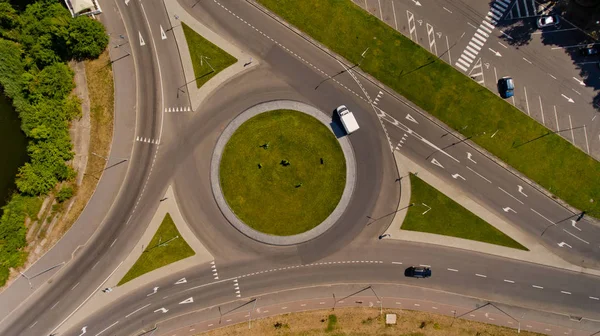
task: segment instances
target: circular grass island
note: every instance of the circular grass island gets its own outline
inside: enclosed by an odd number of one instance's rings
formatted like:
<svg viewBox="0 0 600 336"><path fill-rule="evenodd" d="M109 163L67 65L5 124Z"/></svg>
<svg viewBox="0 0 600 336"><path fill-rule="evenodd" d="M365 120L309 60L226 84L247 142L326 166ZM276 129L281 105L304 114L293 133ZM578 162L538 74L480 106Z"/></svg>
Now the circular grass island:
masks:
<svg viewBox="0 0 600 336"><path fill-rule="evenodd" d="M235 215L248 226L260 232L272 235L286 236L296 235L312 229L321 223L334 211L342 196L346 182L346 161L341 146L332 132L319 120L307 114L291 110L276 110L258 114L240 125L228 141L221 156L219 172L220 184L224 198Z"/></svg>

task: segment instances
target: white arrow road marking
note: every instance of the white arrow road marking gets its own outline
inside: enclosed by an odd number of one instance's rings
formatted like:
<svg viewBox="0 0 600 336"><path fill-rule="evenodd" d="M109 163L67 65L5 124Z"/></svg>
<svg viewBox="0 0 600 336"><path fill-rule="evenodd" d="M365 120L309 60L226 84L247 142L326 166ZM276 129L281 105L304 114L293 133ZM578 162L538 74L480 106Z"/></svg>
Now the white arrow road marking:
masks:
<svg viewBox="0 0 600 336"><path fill-rule="evenodd" d="M519 193L520 193L526 197L528 197L523 191L523 187L519 185L518 184L518 189Z"/></svg>
<svg viewBox="0 0 600 336"><path fill-rule="evenodd" d="M161 39L163 40L167 39L167 37L165 31L163 29L162 25L158 25L160 26Z"/></svg>
<svg viewBox="0 0 600 336"><path fill-rule="evenodd" d="M568 244L564 242L560 242L562 243L558 243L556 244L560 247L568 246L567 247L571 248L573 247Z"/></svg>
<svg viewBox="0 0 600 336"><path fill-rule="evenodd" d="M503 211L506 212L513 211L511 212L517 213L516 211L509 207L505 207L507 208L503 208Z"/></svg>
<svg viewBox="0 0 600 336"><path fill-rule="evenodd" d="M157 289L158 291L159 287L154 287L153 289L153 293L148 294L147 296L150 296L157 293Z"/></svg>
<svg viewBox="0 0 600 336"><path fill-rule="evenodd" d="M418 6L422 6L420 2L416 0L412 0L415 5Z"/></svg>
<svg viewBox="0 0 600 336"><path fill-rule="evenodd" d="M498 52L492 49L493 48L488 48L489 50L497 56L500 57L502 57L502 55Z"/></svg>
<svg viewBox="0 0 600 336"><path fill-rule="evenodd" d="M464 180L465 181L467 180L459 174L457 173L458 174L454 174L451 176L455 179L460 178Z"/></svg>
<svg viewBox="0 0 600 336"><path fill-rule="evenodd" d="M163 308L158 309L154 311L155 313L158 312L167 313L169 310L163 307Z"/></svg>
<svg viewBox="0 0 600 336"><path fill-rule="evenodd" d="M128 4L130 0L126 0L124 1L126 6L128 6Z"/></svg>
<svg viewBox="0 0 600 336"><path fill-rule="evenodd" d="M192 303L194 302L193 297L189 297L189 298L179 303L180 304L185 304Z"/></svg>
<svg viewBox="0 0 600 336"><path fill-rule="evenodd" d="M579 231L583 231L581 229L576 226L576 222L575 220L571 220L572 224L573 227Z"/></svg>
<svg viewBox="0 0 600 336"><path fill-rule="evenodd" d="M82 331L80 335L78 336L84 335L87 331L87 326L83 326L85 327L82 327L81 331Z"/></svg>
<svg viewBox="0 0 600 336"><path fill-rule="evenodd" d="M444 168L443 165L441 165L434 157L431 161L432 164L433 162L433 164L438 166L442 168Z"/></svg>
<svg viewBox="0 0 600 336"><path fill-rule="evenodd" d="M174 283L175 284L177 285L178 284L188 283L186 282L188 281L184 278L181 279Z"/></svg>
<svg viewBox="0 0 600 336"><path fill-rule="evenodd" d="M142 36L141 32L137 32L139 33L140 45L140 46L144 46L145 44L144 40Z"/></svg>
<svg viewBox="0 0 600 336"><path fill-rule="evenodd" d="M574 103L574 100L572 98L565 96L567 95L561 94L561 96L562 96L566 99L567 99L568 102L573 103Z"/></svg>
<svg viewBox="0 0 600 336"><path fill-rule="evenodd" d="M577 81L577 83L578 81L580 85L584 86L585 84L583 81L575 77L572 78Z"/></svg>
<svg viewBox="0 0 600 336"><path fill-rule="evenodd" d="M467 158L471 161L476 164L477 162L472 159L472 154L469 152L467 152Z"/></svg>
<svg viewBox="0 0 600 336"><path fill-rule="evenodd" d="M411 115L407 114L405 118L410 121L414 122L414 123L418 124L418 123Z"/></svg>

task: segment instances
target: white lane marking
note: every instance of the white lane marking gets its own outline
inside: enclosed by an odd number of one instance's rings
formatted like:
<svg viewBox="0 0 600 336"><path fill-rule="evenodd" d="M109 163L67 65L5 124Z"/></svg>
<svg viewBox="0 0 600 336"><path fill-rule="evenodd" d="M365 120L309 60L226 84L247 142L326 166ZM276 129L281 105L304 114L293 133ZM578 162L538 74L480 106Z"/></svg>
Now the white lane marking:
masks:
<svg viewBox="0 0 600 336"><path fill-rule="evenodd" d="M530 117L530 112L529 107L527 94L526 87L524 87L525 96L526 102L527 112Z"/></svg>
<svg viewBox="0 0 600 336"><path fill-rule="evenodd" d="M467 22L468 25L475 29L476 29L476 26L469 22Z"/></svg>
<svg viewBox="0 0 600 336"><path fill-rule="evenodd" d="M468 165L467 168L468 169L480 177L485 180L489 183L493 183L488 179L486 178L482 175L475 171L471 168Z"/></svg>
<svg viewBox="0 0 600 336"><path fill-rule="evenodd" d="M556 80L557 78L551 74L549 74L549 76Z"/></svg>
<svg viewBox="0 0 600 336"><path fill-rule="evenodd" d="M448 271L457 272L459 271L457 269L447 268Z"/></svg>
<svg viewBox="0 0 600 336"><path fill-rule="evenodd" d="M93 270L97 265L99 262L98 260L93 266L91 269Z"/></svg>
<svg viewBox="0 0 600 336"><path fill-rule="evenodd" d="M543 218L547 221L553 224L555 223L549 219L538 212L532 208L529 209L531 210L535 213L542 217Z"/></svg>
<svg viewBox="0 0 600 336"><path fill-rule="evenodd" d="M515 283L515 281L506 279L505 279L502 281L509 283Z"/></svg>
<svg viewBox="0 0 600 336"><path fill-rule="evenodd" d="M532 62L527 59L523 57L522 59L529 63L530 64L532 64Z"/></svg>
<svg viewBox="0 0 600 336"><path fill-rule="evenodd" d="M447 35L445 36L447 47L447 51L449 60L449 64L452 64L452 61L450 51L449 40L448 42L448 37ZM393 5L393 2L392 3Z"/></svg>
<svg viewBox="0 0 600 336"><path fill-rule="evenodd" d="M582 94L578 91L572 88L571 87L572 91L573 91L579 95L580 95Z"/></svg>
<svg viewBox="0 0 600 336"><path fill-rule="evenodd" d="M513 213L518 213L510 207L504 207L506 208L502 208L504 212L508 212L507 213L510 211L515 212Z"/></svg>
<svg viewBox="0 0 600 336"><path fill-rule="evenodd" d="M424 267L428 267L429 268L432 266L428 265L421 264L418 266Z"/></svg>
<svg viewBox="0 0 600 336"><path fill-rule="evenodd" d="M561 291L561 293L569 295L573 294L572 293L567 291Z"/></svg>
<svg viewBox="0 0 600 336"><path fill-rule="evenodd" d="M140 308L139 308L136 310L132 312L125 316L125 318L129 318L128 317L145 308L146 308L152 304L148 304L144 306Z"/></svg>
<svg viewBox="0 0 600 336"><path fill-rule="evenodd" d="M545 126L545 119L544 114L543 107L542 103L541 98L542 97L538 96L540 105L542 120L543 125Z"/></svg>
<svg viewBox="0 0 600 336"><path fill-rule="evenodd" d="M522 204L524 204L523 202L514 196L507 192L507 191L500 187L497 188L499 189L517 201Z"/></svg>
<svg viewBox="0 0 600 336"><path fill-rule="evenodd" d="M394 20L395 25L395 29L398 30L397 20L396 15L394 3L392 0L391 4L392 2L392 8Z"/></svg>
<svg viewBox="0 0 600 336"><path fill-rule="evenodd" d="M589 244L590 243L585 240L568 231L565 229L563 229L563 231L577 239L589 245Z"/></svg>
<svg viewBox="0 0 600 336"><path fill-rule="evenodd" d="M591 299L596 300L600 300L600 298L591 296L588 297Z"/></svg>
<svg viewBox="0 0 600 336"><path fill-rule="evenodd" d="M496 69L494 66L494 72L496 83L498 82L498 78Z"/></svg>
<svg viewBox="0 0 600 336"><path fill-rule="evenodd" d="M467 180L459 174L458 173L456 174L452 174L451 176L455 179L461 178L464 182L465 181Z"/></svg>
<svg viewBox="0 0 600 336"><path fill-rule="evenodd" d="M523 191L523 187L519 185L517 185L519 193L520 193L526 197L528 197Z"/></svg>
<svg viewBox="0 0 600 336"><path fill-rule="evenodd" d="M475 274L476 276L484 278L487 278L487 276L482 274Z"/></svg>
<svg viewBox="0 0 600 336"><path fill-rule="evenodd" d="M587 149L588 154L590 154L590 151L588 139L586 127L586 125L584 125L584 131L586 143Z"/></svg>
<svg viewBox="0 0 600 336"><path fill-rule="evenodd" d="M500 44L502 47L507 48L508 48L508 47L500 42L497 43Z"/></svg>
<svg viewBox="0 0 600 336"><path fill-rule="evenodd" d="M567 116L569 117L569 121L570 127L572 138L572 143L575 144L574 139L574 134L573 129L572 122L570 114Z"/></svg>
<svg viewBox="0 0 600 336"><path fill-rule="evenodd" d="M392 262L392 264L402 264L402 262Z"/></svg>
<svg viewBox="0 0 600 336"><path fill-rule="evenodd" d="M467 158L471 161L476 164L477 162L472 159L472 154L469 152L465 153L467 154Z"/></svg>
<svg viewBox="0 0 600 336"><path fill-rule="evenodd" d="M71 291L75 289L79 284L79 282L75 284L71 289Z"/></svg>
<svg viewBox="0 0 600 336"><path fill-rule="evenodd" d="M443 9L450 13L451 14L452 14L452 10L451 12L448 8L444 7L443 8Z"/></svg>
<svg viewBox="0 0 600 336"><path fill-rule="evenodd" d="M544 287L536 285L532 285L533 288L541 289L545 288Z"/></svg>
<svg viewBox="0 0 600 336"><path fill-rule="evenodd" d="M117 238L111 243L110 247L112 247L114 245L118 238Z"/></svg>
<svg viewBox="0 0 600 336"><path fill-rule="evenodd" d="M101 331L94 336L97 336L103 333L107 330L112 327L118 323L120 322L118 321L117 321Z"/></svg>
<svg viewBox="0 0 600 336"><path fill-rule="evenodd" d="M39 321L35 321L32 325L29 326L29 329L33 328L38 322Z"/></svg>
<svg viewBox="0 0 600 336"><path fill-rule="evenodd" d="M60 301L60 300L56 302L50 309L51 311Z"/></svg>

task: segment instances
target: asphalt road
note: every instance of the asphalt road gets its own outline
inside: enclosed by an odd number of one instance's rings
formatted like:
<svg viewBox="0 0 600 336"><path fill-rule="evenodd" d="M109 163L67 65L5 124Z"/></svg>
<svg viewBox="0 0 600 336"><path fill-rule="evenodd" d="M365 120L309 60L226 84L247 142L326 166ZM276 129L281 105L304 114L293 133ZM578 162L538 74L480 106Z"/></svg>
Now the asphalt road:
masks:
<svg viewBox="0 0 600 336"><path fill-rule="evenodd" d="M533 308L575 314L598 319L597 278L475 253L416 244L378 241L376 237L389 224L383 220L367 227L367 216L380 217L394 209L398 193L389 147L396 148L400 138L409 138L400 149L419 163L432 164L433 157L441 166L440 174L466 192L484 197L484 202L501 213L508 207L507 218L537 235L550 225L534 209L553 222L573 215L548 198L523 184L523 197L514 190L524 182L481 155L465 142L455 144L458 140L430 121L383 89L358 76L358 82L330 55L315 47L246 2L228 1L223 5L272 38L267 38L238 19L213 1L200 2L192 12L216 30L260 57L264 65L219 88L195 114L162 114L166 106L187 104L177 90L184 82L172 37L161 39L160 26L167 27L162 2L118 4L126 23L138 71L138 127L135 135L154 141L137 141L131 161L137 169L126 178L127 188L120 196L101 230L76 261L54 279L52 285L39 292L3 324L3 335L39 335L51 330L100 285L137 240L171 178L185 218L216 258L222 279L239 277L245 295L257 295L279 288L348 281L366 283L399 282L397 262L430 265L436 269L451 268L455 270L426 284L431 287L503 302L523 304ZM351 206L340 222L324 236L298 247L278 248L261 245L244 237L223 220L212 199L207 168L211 150L220 129L239 112L255 103L275 98L300 99L330 112L343 102L357 115L362 130L350 137L358 160L359 181ZM91 317L84 325L97 333L110 327L136 309L132 302L169 307L164 316L149 310L131 316L137 319L110 332L124 334L174 314L193 309L196 305L170 308L181 295L173 284L177 274L160 281L161 288L174 293L173 301L150 301L164 296L147 296L149 289L142 288L109 309ZM544 241L562 256L580 263L596 265L598 244L590 239L597 235L595 226L579 222L578 227L590 241L587 245L563 230L576 230L567 222L565 226L551 225L544 235ZM194 301L206 306L232 300L232 283L221 289L221 282L214 284L206 266L183 273L190 285L203 286L189 290L190 295L199 295ZM328 259L338 261L383 261L376 263L335 264L335 269L323 270L305 266L289 272L264 272L277 266L310 264L333 253ZM162 149L157 155L155 148L157 139ZM386 129L382 134L378 114ZM558 248L559 241L572 247ZM139 34L144 40L144 45L135 37ZM261 276L240 276L258 272ZM338 75L330 79L323 74ZM193 2L183 2L190 8Z"/></svg>

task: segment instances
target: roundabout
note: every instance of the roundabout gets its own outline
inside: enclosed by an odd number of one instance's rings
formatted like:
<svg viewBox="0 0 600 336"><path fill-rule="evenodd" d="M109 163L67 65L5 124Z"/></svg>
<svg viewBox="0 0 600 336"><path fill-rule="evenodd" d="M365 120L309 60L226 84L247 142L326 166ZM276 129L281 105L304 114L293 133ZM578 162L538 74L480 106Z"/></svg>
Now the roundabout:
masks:
<svg viewBox="0 0 600 336"><path fill-rule="evenodd" d="M301 243L315 238L327 230L339 219L349 202L355 183L355 169L354 155L349 142L345 137L337 139L331 129L331 120L324 113L309 105L294 101L272 101L256 105L243 112L228 125L217 142L211 164L211 183L217 204L227 219L237 230L258 241L273 245L289 245Z"/></svg>

